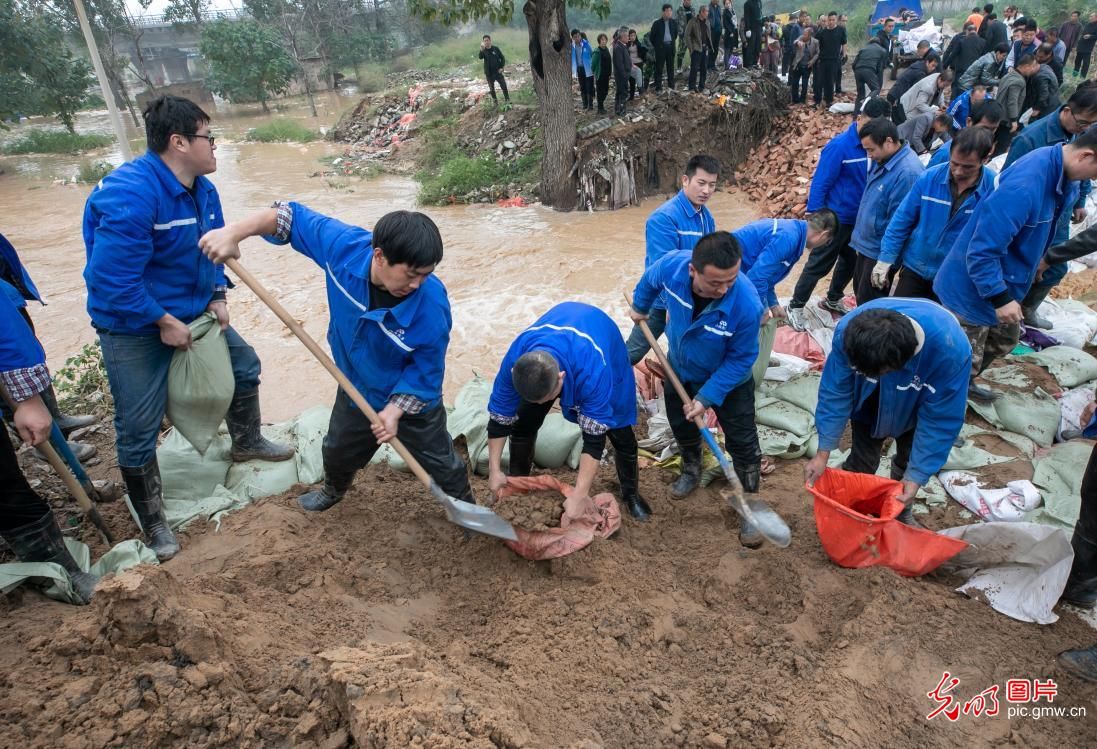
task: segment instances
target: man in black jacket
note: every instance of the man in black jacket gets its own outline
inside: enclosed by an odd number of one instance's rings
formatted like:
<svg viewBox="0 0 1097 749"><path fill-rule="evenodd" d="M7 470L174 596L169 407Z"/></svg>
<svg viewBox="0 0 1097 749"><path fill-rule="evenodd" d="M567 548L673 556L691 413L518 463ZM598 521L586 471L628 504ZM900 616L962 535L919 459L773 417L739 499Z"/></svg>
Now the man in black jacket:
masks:
<svg viewBox="0 0 1097 749"><path fill-rule="evenodd" d="M1009 44L1009 29L1003 22L998 19L997 14L992 12L986 18L980 29L979 35L986 41L986 50L992 50L1000 44Z"/></svg>
<svg viewBox="0 0 1097 749"><path fill-rule="evenodd" d="M743 23L744 35L744 52L743 61L746 68L756 67L759 61L763 24L763 19L760 0L746 0L744 7Z"/></svg>
<svg viewBox="0 0 1097 749"><path fill-rule="evenodd" d="M505 103L509 104L509 95L506 82L502 72L505 65L505 57L499 48L493 47L490 35L484 35L478 57L484 61L484 73L490 88L490 92L494 102L498 104L495 88L495 84L498 83L504 96Z"/></svg>
<svg viewBox="0 0 1097 749"><path fill-rule="evenodd" d="M855 79L857 96L854 112L859 114L862 103L865 99L877 96L882 88L883 72L886 68L890 60L890 55L880 44L879 37L875 37L859 51L854 59L852 67Z"/></svg>
<svg viewBox="0 0 1097 749"><path fill-rule="evenodd" d="M673 6L665 3L662 7L662 16L652 24L650 32L650 40L655 53L655 63L654 86L657 93L662 90L662 80L664 69L666 73L668 88L674 89L674 65L676 45L679 34L678 22L674 19Z"/></svg>
<svg viewBox="0 0 1097 749"><path fill-rule="evenodd" d="M1097 43L1097 12L1091 12L1087 23L1082 29L1080 37L1077 43L1074 66L1074 74L1083 78L1088 78L1090 61L1094 47Z"/></svg>
<svg viewBox="0 0 1097 749"><path fill-rule="evenodd" d="M889 17L883 21L882 26L874 38L879 46L880 46L888 53L889 63L894 49L894 40L893 35L895 23L894 19Z"/></svg>
<svg viewBox="0 0 1097 749"><path fill-rule="evenodd" d="M951 68L954 72L954 77L952 85L952 98L958 96L961 92L959 81L964 72L986 51L986 43L978 34L974 24L969 24L964 28L964 33L953 38L947 48L942 61L944 68Z"/></svg>
<svg viewBox="0 0 1097 749"><path fill-rule="evenodd" d="M629 84L632 66L631 57L627 46L628 28L623 26L615 33L613 45L612 60L615 83L615 115L620 116L624 115L629 92Z"/></svg>

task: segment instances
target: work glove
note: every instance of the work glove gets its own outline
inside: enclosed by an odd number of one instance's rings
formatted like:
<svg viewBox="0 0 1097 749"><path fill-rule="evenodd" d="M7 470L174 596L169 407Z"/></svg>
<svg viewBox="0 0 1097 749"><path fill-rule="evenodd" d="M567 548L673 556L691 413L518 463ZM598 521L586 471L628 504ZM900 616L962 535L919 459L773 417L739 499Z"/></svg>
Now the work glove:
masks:
<svg viewBox="0 0 1097 749"><path fill-rule="evenodd" d="M891 264L882 261L878 261L873 268L871 275L871 282L874 287L880 289L885 289L888 285L888 276L891 268Z"/></svg>
<svg viewBox="0 0 1097 749"><path fill-rule="evenodd" d="M751 38L751 34L752 35L750 30L747 30L745 33L746 38L749 39Z"/></svg>

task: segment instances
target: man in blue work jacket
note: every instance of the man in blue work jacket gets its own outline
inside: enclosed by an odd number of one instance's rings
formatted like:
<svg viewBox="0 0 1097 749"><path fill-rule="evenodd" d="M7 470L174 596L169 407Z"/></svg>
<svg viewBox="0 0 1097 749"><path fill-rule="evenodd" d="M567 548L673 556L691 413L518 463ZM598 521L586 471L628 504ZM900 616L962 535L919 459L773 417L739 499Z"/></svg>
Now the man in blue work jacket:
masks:
<svg viewBox="0 0 1097 749"><path fill-rule="evenodd" d="M916 297L938 301L932 285L941 264L978 204L994 190L995 173L986 166L993 144L993 135L985 129L970 126L955 137L948 164L930 168L918 179L888 224L881 246L879 258L872 272L872 284L884 290L895 266L901 267L894 292L896 297Z"/></svg>
<svg viewBox="0 0 1097 749"><path fill-rule="evenodd" d="M51 562L60 565L68 574L77 595L86 603L91 597L98 578L82 571L70 553L51 507L30 485L21 470L15 447L12 443L6 426L0 425L0 534L19 562ZM51 416L41 396L50 385L50 375L46 367L43 349L28 326L24 324L15 302L6 294L0 293L0 384L14 404L13 424L25 443L34 446L48 441L52 422Z"/></svg>
<svg viewBox="0 0 1097 749"><path fill-rule="evenodd" d="M226 419L232 440L232 460L289 460L294 450L265 440L260 433L259 382L260 362L254 351L229 324L225 272L201 255L197 242L202 235L225 224L216 187L204 176L216 170L215 143L208 115L188 99L164 95L148 104L144 113L148 151L140 158L124 164L102 180L88 197L82 222L87 259L84 276L88 291L87 310L97 331L114 402L118 463L149 546L162 561L171 558L180 548L164 516L156 443L166 406L168 372L176 349L187 349L191 343L190 323L208 310L217 316L228 343L236 389Z"/></svg>
<svg viewBox="0 0 1097 749"><path fill-rule="evenodd" d="M200 247L218 264L239 256L239 242L250 236L263 236L274 244L289 244L324 270L330 319L327 337L334 361L380 416L381 426L373 426L342 389L338 389L323 446L325 480L322 489L303 494L297 501L305 511L326 511L342 499L358 471L369 463L381 445L397 436L448 496L474 503L465 464L457 454L447 430L447 416L442 400L445 359L452 323L448 294L443 284L433 273L443 256L443 242L434 222L423 213L396 210L381 217L370 232L316 212L299 203L278 202L269 208L203 237Z"/></svg>
<svg viewBox="0 0 1097 749"><path fill-rule="evenodd" d="M883 236L889 221L914 184L925 170L914 150L900 139L897 128L893 122L882 117L871 121L860 129L859 136L868 156L874 162L868 177L864 194L859 207L851 244L857 254L854 270L854 292L859 305L887 295L891 280L889 275L885 288L876 288L872 282L872 271L877 261Z"/></svg>
<svg viewBox="0 0 1097 749"><path fill-rule="evenodd" d="M778 319L785 318L785 309L777 302L776 285L786 278L806 250L813 250L830 242L838 228L838 219L832 210L824 208L808 216L808 220L778 219L764 219L748 224L732 232L743 250L740 272L754 285L760 299L767 308L759 336L759 354L752 371L755 384L760 383L768 366L775 338Z"/></svg>
<svg viewBox="0 0 1097 749"><path fill-rule="evenodd" d="M675 197L665 202L650 215L645 225L645 269L649 268L670 252L692 249L702 237L715 231L715 220L706 205L714 192L719 181L720 163L711 156L699 154L690 157L681 180L682 187ZM630 363L637 364L651 348L637 325L626 340ZM657 340L667 326L666 302L661 296L652 308L648 323L654 336Z"/></svg>
<svg viewBox="0 0 1097 749"><path fill-rule="evenodd" d="M584 443L574 492L580 497L589 497L608 438L613 445L623 500L631 516L641 521L649 519L652 510L639 493L638 445L632 428L637 419L636 388L634 375L619 328L603 310L580 302L564 302L553 307L518 336L508 349L499 369L488 406L489 487L495 493L507 483L502 468L503 445L510 439L509 475L528 476L531 470L537 433L555 402L559 401L564 418L579 425Z"/></svg>
<svg viewBox="0 0 1097 749"><path fill-rule="evenodd" d="M965 420L971 351L967 338L955 318L945 308L927 300L896 297L876 300L860 306L837 324L832 350L823 370L815 418L819 437L819 451L805 466L805 479L810 486L823 474L831 452L837 448L848 423L852 430L852 446L842 470L874 475L878 469L884 440L890 436L896 440L896 453L891 464L891 478L904 483L900 499L906 506L898 520L916 525L910 510L919 489L943 467Z"/></svg>
<svg viewBox="0 0 1097 749"><path fill-rule="evenodd" d="M683 404L674 388L664 388L667 416L682 457L682 474L671 487L672 497L684 498L699 485L701 469L701 436L693 420L711 407L715 412L744 491L755 494L759 488L761 455L754 415L754 382L750 372L758 354L758 328L764 309L753 284L738 281L743 252L734 236L727 232L716 232L703 237L691 251L673 252L646 270L635 290L630 317L635 322L646 319L660 292L665 289L668 319L667 333L670 362L692 400ZM753 548L763 543L760 533L747 523L740 530L740 543ZM661 369L648 362L658 375Z"/></svg>
<svg viewBox="0 0 1097 749"><path fill-rule="evenodd" d="M16 307L33 333L34 325L27 306L28 300L46 304L14 247L8 239L0 233L0 293L7 295ZM48 407L55 423L66 436L77 429L93 424L96 420L95 416L62 414L52 384L40 394ZM78 459L85 460L95 456L96 449L88 443L70 442L69 446Z"/></svg>
<svg viewBox="0 0 1097 749"><path fill-rule="evenodd" d="M842 301L846 287L853 276L855 253L849 244L869 171L870 162L858 135L859 128L876 117L888 117L891 106L881 97L866 99L856 120L822 149L809 191L806 211L811 214L827 207L837 215L840 224L830 242L811 251L797 281L787 312L790 325L797 330L803 330L805 324L803 311L820 279L834 270L825 300L819 302L821 308L841 315L848 311Z"/></svg>
<svg viewBox="0 0 1097 749"><path fill-rule="evenodd" d="M999 102L988 99L977 106L969 113L966 123L966 128L979 128L987 130L994 137L1000 125L1005 119L1004 110ZM927 169L940 165L949 164L953 138L943 144L936 150L927 165ZM995 156L995 149L992 147L991 157Z"/></svg>
<svg viewBox="0 0 1097 749"><path fill-rule="evenodd" d="M1068 142L1097 122L1097 81L1084 81L1064 105L1020 131L1012 141L1003 169L1003 173L1025 155L1036 149ZM1050 330L1051 324L1037 314L1037 309L1054 287L1058 285L1067 272L1067 263L1053 265L1032 287L1022 302L1022 309L1025 324ZM1086 180L1079 184L1079 195L1072 211L1061 215L1053 236L1053 244L1061 244L1069 239L1071 221L1078 223L1086 218L1086 200L1091 191L1091 183Z"/></svg>
<svg viewBox="0 0 1097 749"><path fill-rule="evenodd" d="M997 357L1010 353L1018 341L1023 314L1020 302L1027 295L1039 265L1053 238L1058 220L1076 204L1079 181L1097 178L1097 132L1091 129L1070 143L1039 149L1023 157L999 177L997 189L981 201L941 265L933 287L942 304L958 317L970 340L972 349L971 378L979 374ZM998 396L991 389L973 385L968 391L975 400L991 401Z"/></svg>

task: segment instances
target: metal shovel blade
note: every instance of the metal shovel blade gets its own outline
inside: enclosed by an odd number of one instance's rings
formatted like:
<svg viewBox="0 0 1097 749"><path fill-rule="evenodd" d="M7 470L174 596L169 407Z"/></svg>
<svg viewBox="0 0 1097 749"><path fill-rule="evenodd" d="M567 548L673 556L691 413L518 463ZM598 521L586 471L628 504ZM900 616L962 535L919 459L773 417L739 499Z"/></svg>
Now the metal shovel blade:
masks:
<svg viewBox="0 0 1097 749"><path fill-rule="evenodd" d="M517 541L518 537L514 530L513 526L489 508L456 499L448 495L432 480L430 487L430 492L443 507L449 521L460 526L479 533L500 538L506 540Z"/></svg>
<svg viewBox="0 0 1097 749"><path fill-rule="evenodd" d="M761 535L768 541L781 548L787 548L791 542L791 531L783 519L764 501L754 498L744 500L741 485L727 458L711 433L706 429L701 429L702 435L719 463L733 491L720 491L722 495L742 518L752 523Z"/></svg>

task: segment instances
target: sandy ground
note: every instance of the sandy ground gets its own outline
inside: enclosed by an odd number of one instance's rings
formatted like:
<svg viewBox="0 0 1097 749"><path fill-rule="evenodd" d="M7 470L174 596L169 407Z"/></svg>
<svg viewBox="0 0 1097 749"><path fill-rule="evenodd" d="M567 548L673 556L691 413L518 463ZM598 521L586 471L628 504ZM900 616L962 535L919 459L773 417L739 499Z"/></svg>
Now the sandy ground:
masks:
<svg viewBox="0 0 1097 749"><path fill-rule="evenodd" d="M327 513L309 516L295 505L295 493L269 498L225 518L219 531L198 524L182 535L183 553L162 567L141 567L103 582L91 606L57 605L28 590L0 601L0 746L26 749L104 747L423 747L856 746L860 747L1081 746L1097 729L1097 690L1055 669L1054 653L1097 640L1097 633L1069 611L1046 628L1013 621L955 593L947 579L904 579L885 569L845 570L829 562L816 537L811 500L802 486L800 461L792 461L764 480L763 493L794 530L791 548L747 551L736 543L737 522L712 489L672 502L661 470L645 468L641 485L656 514L647 525L626 518L619 534L560 561L527 563L489 537L466 539L412 479L379 467L362 474L348 498ZM954 693L961 701L1010 678L1054 678L1060 686L1055 705L1086 707L1091 717L1034 720L1001 716L925 720L936 704L927 697L946 671L962 680ZM595 490L616 490L612 466L605 466ZM956 523L952 507L929 519L934 528ZM120 528L126 521L115 504L107 517Z"/></svg>

